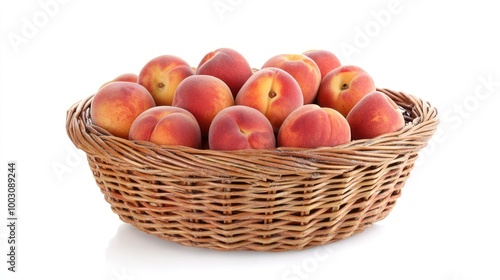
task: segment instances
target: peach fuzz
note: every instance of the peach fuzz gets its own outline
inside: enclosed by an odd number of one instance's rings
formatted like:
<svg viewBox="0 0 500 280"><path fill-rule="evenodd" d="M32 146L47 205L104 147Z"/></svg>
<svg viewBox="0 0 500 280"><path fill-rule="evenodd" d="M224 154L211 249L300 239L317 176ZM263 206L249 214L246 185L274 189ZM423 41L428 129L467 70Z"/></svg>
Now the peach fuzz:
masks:
<svg viewBox="0 0 500 280"><path fill-rule="evenodd" d="M395 102L382 92L375 91L368 94L364 97L355 105L347 116L347 120L350 126L353 140L362 139L369 139L388 133L397 131L404 127L405 123L402 113Z"/></svg>
<svg viewBox="0 0 500 280"><path fill-rule="evenodd" d="M156 106L145 111L138 116L132 124L130 129L129 136L129 140L148 141L160 145L180 145L195 148L201 148L201 132L198 124L194 116L186 110L181 108L170 106Z"/></svg>
<svg viewBox="0 0 500 280"><path fill-rule="evenodd" d="M253 108L241 105L235 105L221 110L213 120L209 130L208 140L210 149L215 150L231 150L254 149L273 149L276 145L275 135L271 124L265 116L260 112Z"/></svg>
<svg viewBox="0 0 500 280"><path fill-rule="evenodd" d="M330 147L348 143L351 139L350 128L348 122L340 113L333 109L329 108L323 108L315 104L307 104L292 112L283 123L278 133L277 142L277 146L282 147L312 148L323 147Z"/></svg>
<svg viewBox="0 0 500 280"><path fill-rule="evenodd" d="M210 75L218 78L225 82L231 90L234 99L240 89L246 81L253 73L252 69L245 57L240 53L233 49L229 48L219 48L204 55L199 64L196 70L196 74L201 75Z"/></svg>
<svg viewBox="0 0 500 280"><path fill-rule="evenodd" d="M370 75L360 67L352 65L344 65L336 68L327 74L322 81L319 88L317 98L317 104L322 107L330 107L340 112L343 116L347 116L349 112L362 97L371 92L376 90L374 82Z"/></svg>
<svg viewBox="0 0 500 280"><path fill-rule="evenodd" d="M303 53L304 54L313 60L318 66L320 70L321 74L321 79L323 79L329 72L338 67L341 66L341 63L337 56L333 53L327 50L321 49L317 49L313 50L309 50Z"/></svg>
<svg viewBox="0 0 500 280"><path fill-rule="evenodd" d="M319 68L312 59L303 54L280 54L270 58L263 64L262 68L273 67L277 67L287 72L295 78L301 89L303 96L303 103L308 104L313 103L315 99L321 80L321 73Z"/></svg>
<svg viewBox="0 0 500 280"><path fill-rule="evenodd" d="M158 106L163 105L172 105L173 96L178 85L181 81L187 77L194 75L194 72L191 66L184 60L176 56L170 55L162 55L152 59L144 65L139 74L138 79L138 83L144 86L150 92Z"/></svg>
<svg viewBox="0 0 500 280"><path fill-rule="evenodd" d="M90 110L92 123L106 130L113 135L123 138L128 138L130 127L135 119L143 112L156 105L150 93L142 86L136 83L118 81L109 83L100 88L93 98Z"/></svg>
<svg viewBox="0 0 500 280"><path fill-rule="evenodd" d="M299 85L293 77L285 71L278 68L271 67L261 69L254 73L243 86L237 95L235 100L235 104L248 106L256 109L260 112L265 115L272 125L275 132L278 132L279 128L288 115L297 108L303 105L303 96Z"/></svg>
<svg viewBox="0 0 500 280"><path fill-rule="evenodd" d="M175 93L172 105L173 106L179 107L187 110L194 115L200 127L203 138L206 138L211 123L214 117L224 108L234 105L234 99L230 89L223 81L218 78L208 75L193 75L183 80L179 85Z"/></svg>

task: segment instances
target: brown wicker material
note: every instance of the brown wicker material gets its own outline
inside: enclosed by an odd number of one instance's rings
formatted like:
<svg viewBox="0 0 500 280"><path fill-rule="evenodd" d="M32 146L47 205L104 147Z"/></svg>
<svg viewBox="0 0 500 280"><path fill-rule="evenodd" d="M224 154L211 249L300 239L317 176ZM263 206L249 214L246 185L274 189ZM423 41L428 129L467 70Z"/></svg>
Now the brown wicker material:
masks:
<svg viewBox="0 0 500 280"><path fill-rule="evenodd" d="M362 231L374 223L385 218L393 208L412 169L418 153L433 135L438 125L437 110L428 103L414 96L385 89L378 89L385 93L401 107L407 123L402 130L369 140L358 140L342 146L311 149L280 148L272 150L247 150L227 152L179 147L162 147L145 142L134 142L113 136L92 124L89 110L93 96L75 104L68 110L66 127L68 135L76 146L86 152L89 164L97 184L113 211L124 221L149 234L184 245L222 250L282 251L303 249L340 240Z"/></svg>

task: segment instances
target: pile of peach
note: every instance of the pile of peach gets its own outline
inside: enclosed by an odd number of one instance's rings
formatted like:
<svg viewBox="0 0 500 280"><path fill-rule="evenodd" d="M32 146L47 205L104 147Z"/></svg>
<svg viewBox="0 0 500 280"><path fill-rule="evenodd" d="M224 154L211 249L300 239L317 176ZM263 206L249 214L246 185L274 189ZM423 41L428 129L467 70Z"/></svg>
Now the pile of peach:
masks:
<svg viewBox="0 0 500 280"><path fill-rule="evenodd" d="M270 149L278 147L312 148L341 145L357 139L367 139L399 130L405 125L402 113L394 101L382 92L377 91L373 80L369 74L358 66L342 65L334 54L326 50L313 50L298 54L280 54L271 58L258 70L252 69L245 57L234 49L222 48L206 54L195 69L184 60L174 55L164 55L154 58L144 65L139 74L126 73L101 86L95 95L91 105L91 119L94 124L107 130L112 135L136 141L148 141L161 145L181 145L196 148L220 150L255 149Z"/></svg>

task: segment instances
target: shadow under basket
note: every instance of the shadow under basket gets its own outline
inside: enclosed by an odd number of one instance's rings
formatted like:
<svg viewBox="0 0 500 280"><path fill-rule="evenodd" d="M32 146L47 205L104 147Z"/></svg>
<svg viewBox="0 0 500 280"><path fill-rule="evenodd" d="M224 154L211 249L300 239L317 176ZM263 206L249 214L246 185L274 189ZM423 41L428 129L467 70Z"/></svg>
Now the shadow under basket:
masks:
<svg viewBox="0 0 500 280"><path fill-rule="evenodd" d="M435 132L439 123L437 110L428 103L414 96L386 89L377 89L386 94L400 106L406 121L406 126L399 131L368 140L357 140L341 146L310 149L280 148L269 150L218 151L175 146L160 146L146 142L136 142L116 137L91 123L90 110L93 95L73 105L67 112L66 126L67 132L74 145L86 153L90 168L97 184L111 208L122 220L142 231L183 245L220 250L281 251L300 250L340 240L362 231L374 223L385 218L393 208L410 173L420 150L424 147Z"/></svg>

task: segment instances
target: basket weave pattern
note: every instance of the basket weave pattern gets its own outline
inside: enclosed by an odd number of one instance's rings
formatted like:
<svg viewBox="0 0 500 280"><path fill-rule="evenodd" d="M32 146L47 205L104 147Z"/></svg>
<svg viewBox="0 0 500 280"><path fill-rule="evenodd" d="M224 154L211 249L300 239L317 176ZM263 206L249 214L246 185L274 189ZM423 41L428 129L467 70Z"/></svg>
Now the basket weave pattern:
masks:
<svg viewBox="0 0 500 280"><path fill-rule="evenodd" d="M93 96L74 104L67 112L66 130L74 145L86 152L89 165L98 186L114 212L124 221L149 234L184 245L222 250L282 251L303 249L340 240L362 231L374 223L385 218L393 208L410 173L419 152L433 135L439 122L436 109L426 102L416 97L386 89L377 89L385 93L401 107L407 124L402 130L368 140L358 140L342 146L311 149L280 148L272 150L219 151L177 147L162 147L145 142L135 142L113 136L91 123L90 107Z"/></svg>

